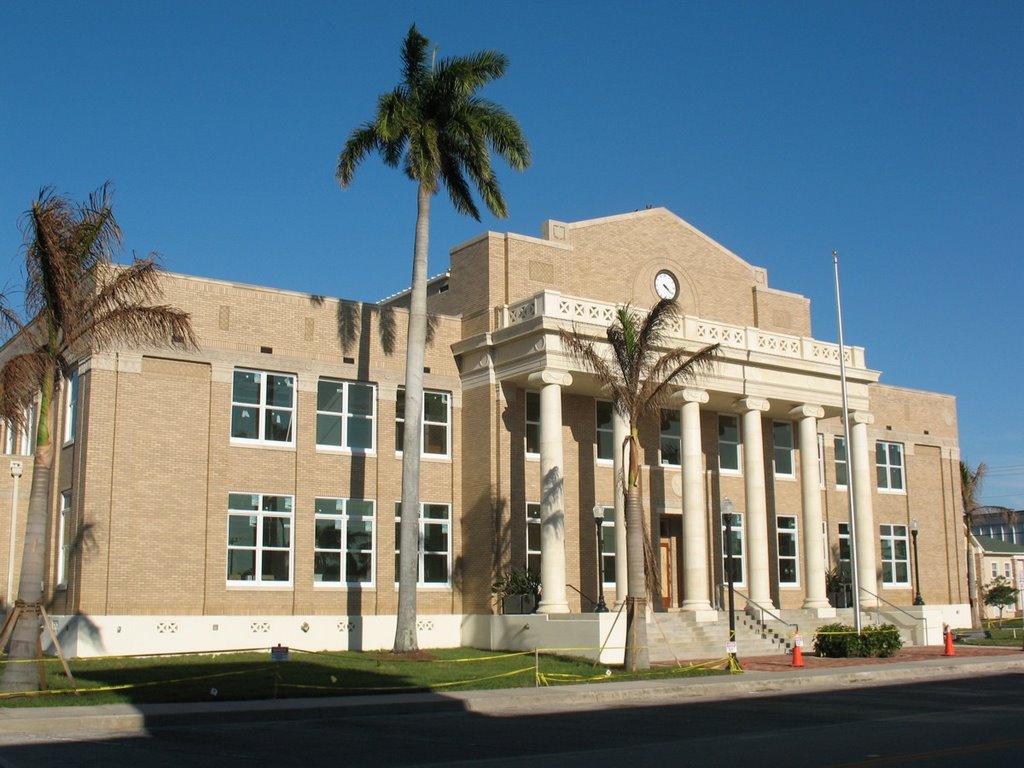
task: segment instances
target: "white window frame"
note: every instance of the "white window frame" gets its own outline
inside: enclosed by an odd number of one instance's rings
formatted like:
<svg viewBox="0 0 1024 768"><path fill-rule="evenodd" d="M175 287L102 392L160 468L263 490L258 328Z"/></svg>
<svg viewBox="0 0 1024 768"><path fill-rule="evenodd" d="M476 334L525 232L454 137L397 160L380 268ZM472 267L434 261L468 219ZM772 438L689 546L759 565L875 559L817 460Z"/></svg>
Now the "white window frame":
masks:
<svg viewBox="0 0 1024 768"><path fill-rule="evenodd" d="M65 445L73 443L76 437L77 431L78 400L79 388L79 374L77 367L72 371L72 375L64 380L65 385L64 390L65 394L64 411L64 433L63 437Z"/></svg>
<svg viewBox="0 0 1024 768"><path fill-rule="evenodd" d="M682 438L681 413L679 409L664 409L660 410L660 430L659 459L661 466L682 467ZM678 456L678 462L666 458L666 446ZM671 430L674 423L675 431Z"/></svg>
<svg viewBox="0 0 1024 768"><path fill-rule="evenodd" d="M876 478L879 492L906 494L905 466L903 444L896 442L878 440L876 444L875 458L876 462ZM897 461L893 461L894 457L894 448ZM898 485L893 481L898 477Z"/></svg>
<svg viewBox="0 0 1024 768"><path fill-rule="evenodd" d="M790 479L795 478L795 455L793 422L784 421L772 421L773 468L775 477ZM781 442L779 438L788 434L788 446ZM788 462L788 471L780 470L780 463Z"/></svg>
<svg viewBox="0 0 1024 768"><path fill-rule="evenodd" d="M452 449L452 400L450 392L440 390L424 389L421 407L421 456L428 458L450 458ZM401 456L403 452L404 426L405 422L404 415L405 400L403 387L399 387L396 394L396 455ZM427 406L428 396L443 398L445 406L445 421L427 420ZM442 428L444 432L446 449L444 453L437 453L428 450L428 431L437 430Z"/></svg>
<svg viewBox="0 0 1024 768"><path fill-rule="evenodd" d="M740 579L732 582L734 587L746 587L745 577L746 573L745 558L746 551L745 538L744 513L733 511L732 516L732 538L738 544L739 553L733 556L734 566L738 564ZM728 570L727 565L725 513L722 515L720 538L721 542L723 583L728 589Z"/></svg>
<svg viewBox="0 0 1024 768"><path fill-rule="evenodd" d="M817 433L817 440L818 471L819 479L819 488L825 488L826 484L825 469L824 433Z"/></svg>
<svg viewBox="0 0 1024 768"><path fill-rule="evenodd" d="M452 575L452 543L451 504L442 502L421 502L418 525L418 549L417 588L450 588ZM445 556L446 581L424 581L425 561L427 556ZM433 526L441 527L445 539L446 550L431 550L429 553L425 552L425 542L427 538L427 531ZM401 510L401 502L395 502L395 565L396 585L399 571ZM424 518L424 510L428 507L443 508L446 514L445 518Z"/></svg>
<svg viewBox="0 0 1024 768"><path fill-rule="evenodd" d="M348 453L371 454L376 453L377 401L377 389L375 384L363 381L352 381L320 376L317 383L316 444L318 450ZM350 445L350 426L355 422L370 421L370 443L368 447ZM370 390L370 415L353 413L351 402L351 391L355 388L366 388ZM322 407L321 396L321 386L340 386L341 396L340 410L330 410ZM340 436L340 443L321 442L321 419L337 419Z"/></svg>
<svg viewBox="0 0 1024 768"><path fill-rule="evenodd" d="M738 415L720 413L718 416L718 456L719 470L720 474L739 475L743 464L742 447L742 439L741 424ZM736 467L727 467L722 464L722 445L736 446ZM723 420L730 420L735 424L736 436L735 441L723 440Z"/></svg>
<svg viewBox="0 0 1024 768"><path fill-rule="evenodd" d="M526 503L525 520L526 524L525 535L526 568L539 578L541 574L541 504L534 502Z"/></svg>
<svg viewBox="0 0 1024 768"><path fill-rule="evenodd" d="M535 391L525 391L524 396L524 446L525 454L528 459L540 459L540 432L541 426L540 409L540 393Z"/></svg>
<svg viewBox="0 0 1024 768"><path fill-rule="evenodd" d="M910 543L907 525L899 524L881 524L879 528L881 545L880 550L881 579L883 588L903 588L911 586L910 573L910 558L909 553ZM899 578L900 565L904 573L904 578Z"/></svg>
<svg viewBox="0 0 1024 768"><path fill-rule="evenodd" d="M614 405L611 401L603 400L595 400L595 421L596 425L595 432L596 457L599 464L613 464L616 448L613 437L615 413ZM605 425L602 424L601 411L606 405L609 416ZM608 457L602 456L602 444L607 444L610 448Z"/></svg>
<svg viewBox="0 0 1024 768"><path fill-rule="evenodd" d="M799 540L799 531L797 517L792 515L778 515L776 519L777 535L777 554L779 578L779 585L784 588L799 587L800 583ZM793 576L792 580L783 581L783 562L792 562ZM783 539L792 541L792 555L783 555ZM792 521L791 525L782 523L784 521Z"/></svg>
<svg viewBox="0 0 1024 768"><path fill-rule="evenodd" d="M241 411L240 418L256 420L257 437L253 438L231 435L230 439L231 443L241 445L287 447L295 447L296 418L297 377L293 374L247 368L234 368L232 376L231 413L229 433L233 433L236 409ZM258 377L259 395L259 402L254 403L245 402L236 398L236 377L240 374L252 374ZM267 402L269 377L275 377L290 382L291 394L291 402L287 405ZM272 414L287 414L289 421L287 429L287 439L283 440L267 437L267 420ZM247 414L248 410L256 411L252 414Z"/></svg>
<svg viewBox="0 0 1024 768"><path fill-rule="evenodd" d="M834 464L836 475L836 489L844 489L848 488L849 480L849 473L850 469L846 437L843 435L833 435L834 453ZM842 471L845 476L846 482L840 482L840 467L844 468Z"/></svg>
<svg viewBox="0 0 1024 768"><path fill-rule="evenodd" d="M36 406L34 402L28 405L25 409L25 422L21 430L20 439L20 454L26 456L30 456L34 454L35 421L36 421L35 414Z"/></svg>
<svg viewBox="0 0 1024 768"><path fill-rule="evenodd" d="M72 501L71 490L61 492L60 498L56 569L56 587L61 588L66 588L70 564L71 531L69 526L72 518Z"/></svg>
<svg viewBox="0 0 1024 768"><path fill-rule="evenodd" d="M837 567L842 577L852 580L852 555L850 529L850 524L847 522L838 522L838 536ZM842 556L845 548L846 557Z"/></svg>
<svg viewBox="0 0 1024 768"><path fill-rule="evenodd" d="M314 508L314 561L313 578L315 587L344 587L371 588L375 585L376 562L376 535L377 531L375 502L371 500L330 497L316 497ZM349 577L348 556L353 555L369 556L368 578L364 580L354 580ZM318 574L317 556L339 558L339 580L325 580L322 574ZM339 532L339 546L321 546L317 538L320 523L332 523ZM369 522L369 547L352 548L350 539L362 531L351 530ZM362 509L363 505L368 505L368 513Z"/></svg>
<svg viewBox="0 0 1024 768"><path fill-rule="evenodd" d="M289 494L257 493L246 491L233 491L228 494L227 515L226 547L228 554L225 573L226 583L230 586L259 587L291 587L294 581L294 496ZM287 552L288 564L288 580L267 579L264 574L264 554ZM253 571L251 579L231 578L230 565L230 552L252 551L253 555ZM232 517L238 519L249 517L248 524L254 527L254 544L231 543ZM286 546L265 543L265 521L272 519L284 519L283 530L287 531L288 541ZM284 499L286 511L265 509L265 501L270 499ZM255 500L256 508L241 509L241 496ZM238 507L233 508L232 503L239 503Z"/></svg>

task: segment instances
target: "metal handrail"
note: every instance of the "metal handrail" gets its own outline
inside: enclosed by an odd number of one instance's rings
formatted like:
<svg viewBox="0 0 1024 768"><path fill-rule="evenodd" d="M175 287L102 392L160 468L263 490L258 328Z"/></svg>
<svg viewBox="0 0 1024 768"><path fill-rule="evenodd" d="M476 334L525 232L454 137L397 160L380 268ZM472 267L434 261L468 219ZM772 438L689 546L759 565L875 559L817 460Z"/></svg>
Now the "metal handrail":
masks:
<svg viewBox="0 0 1024 768"><path fill-rule="evenodd" d="M916 621L920 621L924 622L924 639L926 645L928 641L928 624L927 617L923 616L915 616L899 606L894 604L880 596L861 586L860 591L874 597L878 600L895 609ZM876 603L875 610L875 621L876 625L880 623L880 612Z"/></svg>
<svg viewBox="0 0 1024 768"><path fill-rule="evenodd" d="M753 605L760 611L760 615L758 619L763 626L766 626L764 619L766 614L777 621L787 626L795 628L794 634L799 634L799 626L797 623L785 621L782 617L765 608L734 587L733 592L743 598L746 602L748 606ZM728 589L728 583L721 583L718 587Z"/></svg>
<svg viewBox="0 0 1024 768"><path fill-rule="evenodd" d="M583 592L575 586L571 584L567 583L566 586L570 588L579 594L583 598L596 608L599 604L598 601L592 598L588 595Z"/></svg>

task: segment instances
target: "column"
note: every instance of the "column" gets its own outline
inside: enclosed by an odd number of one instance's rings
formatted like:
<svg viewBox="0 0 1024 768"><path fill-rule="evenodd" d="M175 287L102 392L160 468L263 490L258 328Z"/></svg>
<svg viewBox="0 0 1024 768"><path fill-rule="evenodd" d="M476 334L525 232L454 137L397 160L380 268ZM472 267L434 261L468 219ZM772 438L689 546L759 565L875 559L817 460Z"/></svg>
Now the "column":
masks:
<svg viewBox="0 0 1024 768"><path fill-rule="evenodd" d="M821 406L803 405L791 410L790 415L798 419L798 430L800 465L802 513L801 523L803 546L803 565L805 597L803 609L822 609L830 607L827 597L825 579L824 546L822 531L821 494L817 434L817 420L825 416Z"/></svg>
<svg viewBox="0 0 1024 768"><path fill-rule="evenodd" d="M612 427L613 444L614 506L615 562L616 606L622 605L626 599L628 591L628 573L623 481L625 469L623 451L623 444L629 432L627 420L613 408Z"/></svg>
<svg viewBox="0 0 1024 768"><path fill-rule="evenodd" d="M868 412L856 411L850 413L849 459L851 464L851 479L855 510L855 534L858 582L860 589L860 606L873 607L877 605L878 586L875 554L876 530L873 517L872 496L873 481L871 475L874 459L867 435L867 426L873 423L873 416ZM869 590L871 594L865 593L864 589Z"/></svg>
<svg viewBox="0 0 1024 768"><path fill-rule="evenodd" d="M767 609L774 609L770 593L768 536L766 490L761 415L769 409L768 401L761 398L747 397L736 402L736 407L742 412L742 435L745 499L746 513L745 528L747 539L748 593L752 601Z"/></svg>
<svg viewBox="0 0 1024 768"><path fill-rule="evenodd" d="M705 390L687 388L682 391L683 404L681 410L683 493L682 541L683 549L683 596L682 609L691 611L710 610L707 552L707 527L703 475L703 460L701 434L701 416L700 405L708 403L709 397Z"/></svg>
<svg viewBox="0 0 1024 768"><path fill-rule="evenodd" d="M531 384L540 385L540 476L541 498L540 505L541 527L541 600L536 611L540 613L569 613L566 596L565 533L565 517L561 399L562 387L570 385L572 380L568 373L546 370L530 377Z"/></svg>

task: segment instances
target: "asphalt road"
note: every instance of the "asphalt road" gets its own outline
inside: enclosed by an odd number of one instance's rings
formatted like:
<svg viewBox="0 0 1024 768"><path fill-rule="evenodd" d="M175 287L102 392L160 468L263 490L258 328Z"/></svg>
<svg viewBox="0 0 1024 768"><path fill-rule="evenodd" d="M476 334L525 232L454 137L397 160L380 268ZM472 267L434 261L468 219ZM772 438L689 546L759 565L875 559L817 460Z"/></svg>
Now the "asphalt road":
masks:
<svg viewBox="0 0 1024 768"><path fill-rule="evenodd" d="M502 716L456 711L435 711L401 715L344 713L340 716L285 721L155 727L145 736L104 737L100 740L47 739L28 744L0 746L0 766L11 768L58 766L111 766L251 768L257 766L426 766L430 765L501 766L628 766L818 766L926 766L1021 765L1024 754L1024 673L790 695L754 696L725 701L691 701L677 705L591 709L532 715L518 713Z"/></svg>

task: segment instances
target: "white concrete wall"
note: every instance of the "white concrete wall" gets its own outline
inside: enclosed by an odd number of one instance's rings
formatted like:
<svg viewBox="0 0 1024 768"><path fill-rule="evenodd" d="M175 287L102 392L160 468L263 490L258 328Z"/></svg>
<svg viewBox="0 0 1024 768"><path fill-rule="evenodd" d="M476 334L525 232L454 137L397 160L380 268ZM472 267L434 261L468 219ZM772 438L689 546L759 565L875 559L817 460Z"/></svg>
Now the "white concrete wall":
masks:
<svg viewBox="0 0 1024 768"><path fill-rule="evenodd" d="M396 616L347 617L343 616L276 616L51 616L63 651L68 657L85 657L142 654L164 654L204 651L233 651L249 649L264 649L278 645L309 651L380 650L393 648ZM462 645L461 617L456 615L427 615L418 617L419 645L424 648L453 648ZM52 653L50 639L44 635L44 648Z"/></svg>
<svg viewBox="0 0 1024 768"><path fill-rule="evenodd" d="M463 621L463 644L478 647L488 647L494 650L551 652L561 655L595 659L600 655L601 664L622 664L625 635L625 618L615 613L589 614L568 614L488 615L466 616Z"/></svg>

